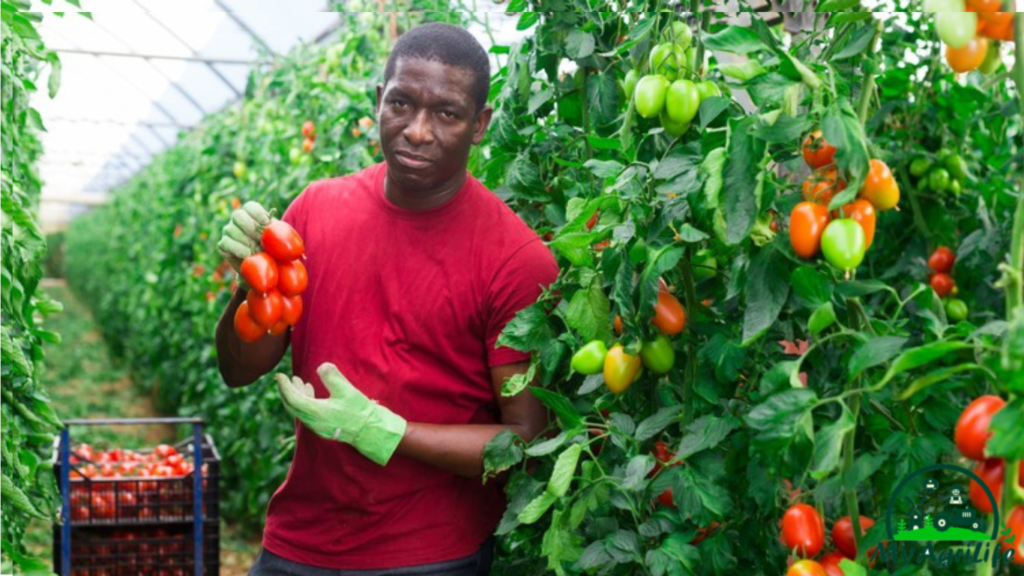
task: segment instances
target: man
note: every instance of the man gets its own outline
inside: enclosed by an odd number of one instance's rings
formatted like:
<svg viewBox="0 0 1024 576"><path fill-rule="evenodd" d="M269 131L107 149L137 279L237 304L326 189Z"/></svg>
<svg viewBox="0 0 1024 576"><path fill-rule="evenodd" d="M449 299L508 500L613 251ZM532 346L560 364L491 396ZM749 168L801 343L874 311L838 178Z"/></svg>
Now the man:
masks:
<svg viewBox="0 0 1024 576"><path fill-rule="evenodd" d="M270 501L261 554L249 575L404 574L486 575L490 568L494 529L505 508L504 494L496 482L481 483L483 449L489 440L506 428L530 441L548 424L543 406L529 392L502 398L500 388L506 379L527 370L529 355L494 345L504 326L558 276L557 264L545 244L499 199L465 171L470 147L481 142L494 110L486 104L490 72L486 53L468 32L450 25L426 24L400 37L387 61L384 83L377 86L377 116L385 162L348 176L314 183L295 199L283 217L304 238L309 279L302 320L288 333L245 345L235 335L231 318L246 295L243 288L235 293L217 328L219 369L229 387L246 386L273 369L292 345L294 378L277 375L284 405L296 418L296 450L288 476ZM237 270L240 259L258 248L257 225L268 218L257 205L235 211L219 246Z"/></svg>

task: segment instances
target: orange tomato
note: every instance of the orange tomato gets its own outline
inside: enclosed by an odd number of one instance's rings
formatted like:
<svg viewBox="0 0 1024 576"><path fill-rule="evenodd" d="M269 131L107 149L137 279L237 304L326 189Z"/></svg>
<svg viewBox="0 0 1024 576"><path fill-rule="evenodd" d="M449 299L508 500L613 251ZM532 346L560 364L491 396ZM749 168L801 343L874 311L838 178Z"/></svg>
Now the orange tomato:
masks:
<svg viewBox="0 0 1024 576"><path fill-rule="evenodd" d="M655 307L655 315L652 321L662 334L673 335L680 333L685 326L686 320L685 312L681 304L678 299L664 288L659 291L658 301Z"/></svg>
<svg viewBox="0 0 1024 576"><path fill-rule="evenodd" d="M988 40L983 37L976 37L966 45L961 48L953 48L947 45L945 54L947 62L955 72L968 72L976 69L983 62L988 49Z"/></svg>
<svg viewBox="0 0 1024 576"><path fill-rule="evenodd" d="M248 302L243 301L236 310L234 318L234 326L236 333L243 342L250 343L260 339L266 333L267 329L257 323L251 316L249 310Z"/></svg>
<svg viewBox="0 0 1024 576"><path fill-rule="evenodd" d="M825 206L806 201L798 204L792 210L788 227L791 244L795 253L802 258L810 258L816 255L820 249L820 242L822 234L829 221L828 211Z"/></svg>
<svg viewBox="0 0 1024 576"><path fill-rule="evenodd" d="M868 201L863 199L859 199L843 206L842 210L845 217L853 219L859 223L863 229L865 234L866 246L869 247L872 243L875 232L876 218L876 212L874 206Z"/></svg>
<svg viewBox="0 0 1024 576"><path fill-rule="evenodd" d="M814 170L833 163L836 148L827 143L823 137L820 129L807 136L802 147L802 154L807 164Z"/></svg>
<svg viewBox="0 0 1024 576"><path fill-rule="evenodd" d="M623 325L621 317L617 315L614 320L614 327L617 334L621 334L623 330Z"/></svg>
<svg viewBox="0 0 1024 576"><path fill-rule="evenodd" d="M870 169L863 186L858 196L869 201L878 211L885 211L893 208L898 204L900 197L900 191L897 183L890 169L883 161L873 158L870 162Z"/></svg>
<svg viewBox="0 0 1024 576"><path fill-rule="evenodd" d="M827 206L831 201L834 195L845 189L847 185L845 181L839 179L837 170L833 167L819 168L807 178L803 184L802 189L804 200L818 203Z"/></svg>
<svg viewBox="0 0 1024 576"><path fill-rule="evenodd" d="M984 12L996 12L1000 10L1002 6L1001 0L968 0L967 3L968 7L968 11L973 11L981 13Z"/></svg>

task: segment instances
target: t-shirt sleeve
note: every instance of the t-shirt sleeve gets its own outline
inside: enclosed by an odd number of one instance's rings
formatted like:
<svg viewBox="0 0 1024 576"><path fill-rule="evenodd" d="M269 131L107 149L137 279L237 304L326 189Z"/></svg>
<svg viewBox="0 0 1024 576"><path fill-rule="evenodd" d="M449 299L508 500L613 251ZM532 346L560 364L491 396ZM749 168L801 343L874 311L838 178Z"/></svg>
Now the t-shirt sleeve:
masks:
<svg viewBox="0 0 1024 576"><path fill-rule="evenodd" d="M519 311L536 302L542 291L542 287L547 287L556 280L559 272L557 263L552 253L539 237L518 249L497 272L491 283L488 294L487 346L489 367L529 360L531 354L506 347L494 348L499 336L505 327Z"/></svg>

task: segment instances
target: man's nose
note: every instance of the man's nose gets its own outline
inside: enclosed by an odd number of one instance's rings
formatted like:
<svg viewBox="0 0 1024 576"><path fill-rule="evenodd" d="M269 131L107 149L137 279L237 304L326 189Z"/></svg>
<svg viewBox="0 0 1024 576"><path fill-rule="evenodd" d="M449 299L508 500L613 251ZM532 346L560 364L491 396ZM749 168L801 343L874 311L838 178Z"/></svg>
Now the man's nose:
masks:
<svg viewBox="0 0 1024 576"><path fill-rule="evenodd" d="M419 110L413 117L403 132L406 139L413 145L421 145L433 142L432 128L428 110Z"/></svg>

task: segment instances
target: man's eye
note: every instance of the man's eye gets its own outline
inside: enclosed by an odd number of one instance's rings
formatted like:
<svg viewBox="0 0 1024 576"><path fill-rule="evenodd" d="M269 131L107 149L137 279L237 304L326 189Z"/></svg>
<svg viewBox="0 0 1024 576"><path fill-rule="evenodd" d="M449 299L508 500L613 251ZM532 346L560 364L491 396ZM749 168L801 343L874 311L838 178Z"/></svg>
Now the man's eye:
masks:
<svg viewBox="0 0 1024 576"><path fill-rule="evenodd" d="M456 117L456 114L450 111L442 111L442 115L447 118L451 119Z"/></svg>
<svg viewBox="0 0 1024 576"><path fill-rule="evenodd" d="M401 107L405 106L405 102L401 100L392 100L391 103L394 106Z"/></svg>

